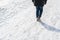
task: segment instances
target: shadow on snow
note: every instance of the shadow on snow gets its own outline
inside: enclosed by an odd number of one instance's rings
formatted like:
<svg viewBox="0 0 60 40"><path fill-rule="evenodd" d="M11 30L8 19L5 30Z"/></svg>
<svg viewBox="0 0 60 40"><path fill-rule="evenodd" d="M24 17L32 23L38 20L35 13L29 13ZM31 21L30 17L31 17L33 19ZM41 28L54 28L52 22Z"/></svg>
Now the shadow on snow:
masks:
<svg viewBox="0 0 60 40"><path fill-rule="evenodd" d="M51 31L60 32L60 29L54 28L54 27L47 24L41 21L40 23L42 24L45 29L46 27L46 29Z"/></svg>

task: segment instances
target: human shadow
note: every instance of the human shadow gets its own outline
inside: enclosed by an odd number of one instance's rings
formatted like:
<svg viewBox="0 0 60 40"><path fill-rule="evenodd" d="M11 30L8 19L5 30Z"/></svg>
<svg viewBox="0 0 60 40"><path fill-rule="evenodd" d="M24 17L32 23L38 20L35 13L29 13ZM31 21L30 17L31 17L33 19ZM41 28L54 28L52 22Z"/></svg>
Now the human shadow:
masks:
<svg viewBox="0 0 60 40"><path fill-rule="evenodd" d="M50 31L59 32L60 32L60 29L58 29L45 23L41 21L40 22L43 26L44 28Z"/></svg>

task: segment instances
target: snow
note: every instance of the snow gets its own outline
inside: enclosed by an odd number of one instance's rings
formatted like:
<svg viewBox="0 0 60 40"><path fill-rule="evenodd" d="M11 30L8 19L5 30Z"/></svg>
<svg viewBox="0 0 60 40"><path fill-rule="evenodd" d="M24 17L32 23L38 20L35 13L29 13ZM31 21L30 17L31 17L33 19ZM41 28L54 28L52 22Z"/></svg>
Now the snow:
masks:
<svg viewBox="0 0 60 40"><path fill-rule="evenodd" d="M9 2L9 0L0 0L0 7L1 7L8 4ZM10 0L10 1L11 1L12 0Z"/></svg>
<svg viewBox="0 0 60 40"><path fill-rule="evenodd" d="M44 7L43 14L41 18L42 21L41 22L37 22L36 20L35 11L36 11L35 7L32 2L32 0L10 0L8 1L10 2L4 1L8 3L6 4L5 4L2 2L0 2L4 4L3 7L1 3L0 8L0 40L60 40L60 4L59 6L60 1L59 3L60 0L48 0L46 5Z"/></svg>

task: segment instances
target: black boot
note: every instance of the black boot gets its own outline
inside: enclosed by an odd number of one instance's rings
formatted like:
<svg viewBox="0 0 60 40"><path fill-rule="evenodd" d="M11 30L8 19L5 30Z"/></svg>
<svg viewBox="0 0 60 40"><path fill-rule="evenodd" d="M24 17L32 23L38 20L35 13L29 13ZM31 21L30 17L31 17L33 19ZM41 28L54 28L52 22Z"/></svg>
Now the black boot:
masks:
<svg viewBox="0 0 60 40"><path fill-rule="evenodd" d="M37 19L38 22L41 22L41 20L39 16Z"/></svg>
<svg viewBox="0 0 60 40"><path fill-rule="evenodd" d="M37 18L37 21L41 20L40 19L39 15Z"/></svg>

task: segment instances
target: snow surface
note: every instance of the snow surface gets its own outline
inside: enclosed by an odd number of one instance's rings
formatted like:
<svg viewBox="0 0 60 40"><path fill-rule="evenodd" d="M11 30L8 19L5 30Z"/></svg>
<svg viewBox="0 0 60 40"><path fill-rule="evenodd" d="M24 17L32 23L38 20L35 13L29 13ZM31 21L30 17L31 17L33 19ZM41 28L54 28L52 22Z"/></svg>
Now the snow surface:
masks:
<svg viewBox="0 0 60 40"><path fill-rule="evenodd" d="M59 3L60 5L60 0L48 0L46 6L45 4L44 9L43 14L41 19L42 21L41 22L37 22L36 20L35 11L36 11L35 7L32 2L32 0L10 0L8 3L8 4L1 6L0 4L0 40L60 40L60 7Z"/></svg>
<svg viewBox="0 0 60 40"><path fill-rule="evenodd" d="M1 7L8 4L9 2L9 0L0 0L0 5ZM10 0L10 1L11 1L12 0Z"/></svg>

